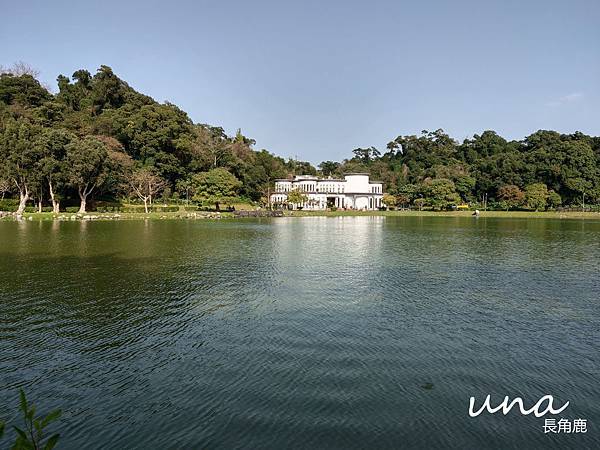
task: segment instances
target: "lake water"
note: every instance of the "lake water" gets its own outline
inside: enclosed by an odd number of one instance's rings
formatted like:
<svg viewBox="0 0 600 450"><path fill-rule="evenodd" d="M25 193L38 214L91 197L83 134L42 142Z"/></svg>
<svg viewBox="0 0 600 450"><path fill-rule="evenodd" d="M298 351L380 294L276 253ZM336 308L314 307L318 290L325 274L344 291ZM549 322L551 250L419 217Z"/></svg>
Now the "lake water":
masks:
<svg viewBox="0 0 600 450"><path fill-rule="evenodd" d="M600 446L600 221L424 217L309 217L246 220L0 223L0 418L14 420L18 403L18 388L22 386L41 411L60 406L65 413L57 425L62 435L59 448L165 449L170 448L591 448ZM587 434L543 434L544 419L517 413L468 416L469 397L475 396L479 405L489 393L497 404L507 395L523 397L528 407L545 394L553 395L561 405L569 400L569 408L554 418L587 419Z"/></svg>

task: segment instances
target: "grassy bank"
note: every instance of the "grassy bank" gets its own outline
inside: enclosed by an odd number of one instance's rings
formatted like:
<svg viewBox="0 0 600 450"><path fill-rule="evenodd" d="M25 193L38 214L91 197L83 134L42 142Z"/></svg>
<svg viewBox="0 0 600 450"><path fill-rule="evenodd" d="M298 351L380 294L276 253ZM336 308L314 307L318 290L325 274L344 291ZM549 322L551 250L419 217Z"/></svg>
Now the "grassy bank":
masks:
<svg viewBox="0 0 600 450"><path fill-rule="evenodd" d="M80 220L183 220L206 219L230 219L235 217L232 212L187 212L179 211L174 212L126 213L100 213L92 212L82 215L67 213L56 215L52 213L25 213L23 217L27 220L59 220L63 221ZM397 217L472 217L472 211L285 211L285 217L335 217L374 216ZM585 219L600 220L600 212L569 212L547 211L542 212L516 211L482 211L480 217L502 218L545 219ZM14 216L9 216L0 219L1 220L15 220Z"/></svg>
<svg viewBox="0 0 600 450"><path fill-rule="evenodd" d="M412 210L410 211L292 211L286 212L286 216L297 217L324 216L330 217L347 216L386 216L401 217L405 216L426 217L472 217L473 211L416 211ZM578 219L593 219L600 220L600 212L577 212L541 211L537 212L531 211L480 211L480 217L507 218L535 218Z"/></svg>
<svg viewBox="0 0 600 450"><path fill-rule="evenodd" d="M55 220L64 221L112 220L173 220L177 219L179 220L210 219L233 218L233 213L229 212L203 212L163 212L137 213L100 213L92 212L81 215L80 214L64 213L56 215L50 212L36 213L23 213L23 220L51 221ZM15 216L10 216L0 219L1 220L15 220Z"/></svg>

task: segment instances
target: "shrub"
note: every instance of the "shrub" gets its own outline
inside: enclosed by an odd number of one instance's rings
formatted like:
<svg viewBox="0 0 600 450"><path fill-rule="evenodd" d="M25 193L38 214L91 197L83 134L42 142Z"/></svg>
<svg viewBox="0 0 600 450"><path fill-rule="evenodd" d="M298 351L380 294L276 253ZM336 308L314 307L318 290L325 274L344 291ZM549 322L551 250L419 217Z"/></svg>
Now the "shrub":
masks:
<svg viewBox="0 0 600 450"><path fill-rule="evenodd" d="M150 208L150 211L155 212L175 212L179 211L179 207L177 206L152 206L154 207Z"/></svg>
<svg viewBox="0 0 600 450"><path fill-rule="evenodd" d="M98 201L94 203L95 208L98 212L101 209L105 211L109 210L115 210L115 208L119 209L122 205L123 204L119 202L103 201Z"/></svg>
<svg viewBox="0 0 600 450"><path fill-rule="evenodd" d="M17 199L3 199L5 200L0 200L0 211L2 211L13 212L17 210L19 202Z"/></svg>
<svg viewBox="0 0 600 450"><path fill-rule="evenodd" d="M30 213L35 213L39 212L39 208L36 206L28 206L25 208L25 212ZM45 207L42 207L42 212L51 212L53 211L52 207L47 207L49 206Z"/></svg>
<svg viewBox="0 0 600 450"><path fill-rule="evenodd" d="M127 213L144 213L145 211L144 206L142 205L128 205L121 208L122 212Z"/></svg>

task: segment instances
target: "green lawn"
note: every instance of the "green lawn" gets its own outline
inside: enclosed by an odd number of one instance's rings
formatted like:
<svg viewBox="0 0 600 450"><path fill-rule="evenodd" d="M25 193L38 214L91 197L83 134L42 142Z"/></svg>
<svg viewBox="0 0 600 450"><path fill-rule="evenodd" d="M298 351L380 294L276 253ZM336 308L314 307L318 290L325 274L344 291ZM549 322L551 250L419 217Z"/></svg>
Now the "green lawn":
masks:
<svg viewBox="0 0 600 450"><path fill-rule="evenodd" d="M38 213L24 213L23 217L27 220L59 220L70 221L72 217L76 220L141 220L150 219L154 220L175 219L194 219L217 218L232 218L234 213L226 212L219 213L213 212L197 211L199 212L151 212L147 214L143 213L101 213L91 212L81 215L73 213L61 213L56 215L50 212ZM0 220L14 220L14 216L10 216Z"/></svg>
<svg viewBox="0 0 600 450"><path fill-rule="evenodd" d="M202 211L194 212L187 212L179 211L174 212L126 213L101 213L91 212L81 215L70 213L63 213L56 215L50 212L40 213L24 213L25 220L69 220L73 217L77 220L142 220L149 219L153 220L180 219L233 218L233 212L223 212L219 213ZM329 217L352 216L395 216L399 217L406 216L435 217L468 217L472 216L472 211L285 211L285 217L303 217L322 216ZM481 211L480 217L509 218L548 218L571 219L600 219L600 212L567 212L547 211L543 212L515 211ZM14 220L14 216L10 216L0 220Z"/></svg>
<svg viewBox="0 0 600 450"><path fill-rule="evenodd" d="M425 217L429 216L450 217L467 217L472 216L473 211L419 211L411 210L409 211L290 211L286 212L286 216L298 217L319 216L329 216L333 217L342 216L419 216ZM480 217L511 218L550 218L573 219L600 219L600 212L584 212L532 211L480 211Z"/></svg>

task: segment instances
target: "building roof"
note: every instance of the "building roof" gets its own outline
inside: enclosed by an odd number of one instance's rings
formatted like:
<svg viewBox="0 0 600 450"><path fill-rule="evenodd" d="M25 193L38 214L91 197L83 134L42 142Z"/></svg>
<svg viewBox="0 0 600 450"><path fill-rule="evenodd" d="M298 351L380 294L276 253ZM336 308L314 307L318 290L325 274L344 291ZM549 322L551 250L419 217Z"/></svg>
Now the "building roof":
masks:
<svg viewBox="0 0 600 450"><path fill-rule="evenodd" d="M276 182L291 182L310 181L327 182L325 181L339 182L343 182L346 180L339 178L324 178L316 176L302 175L300 176L296 176L295 178L291 179L275 179Z"/></svg>
<svg viewBox="0 0 600 450"><path fill-rule="evenodd" d="M327 181L336 182L344 182L347 180L340 178L327 178L309 175L298 175L291 179L288 178L284 179L275 179L276 182L293 182L308 181L329 182ZM370 174L366 173L344 173L344 176L370 176ZM378 181L370 180L369 184L383 184L383 181Z"/></svg>

